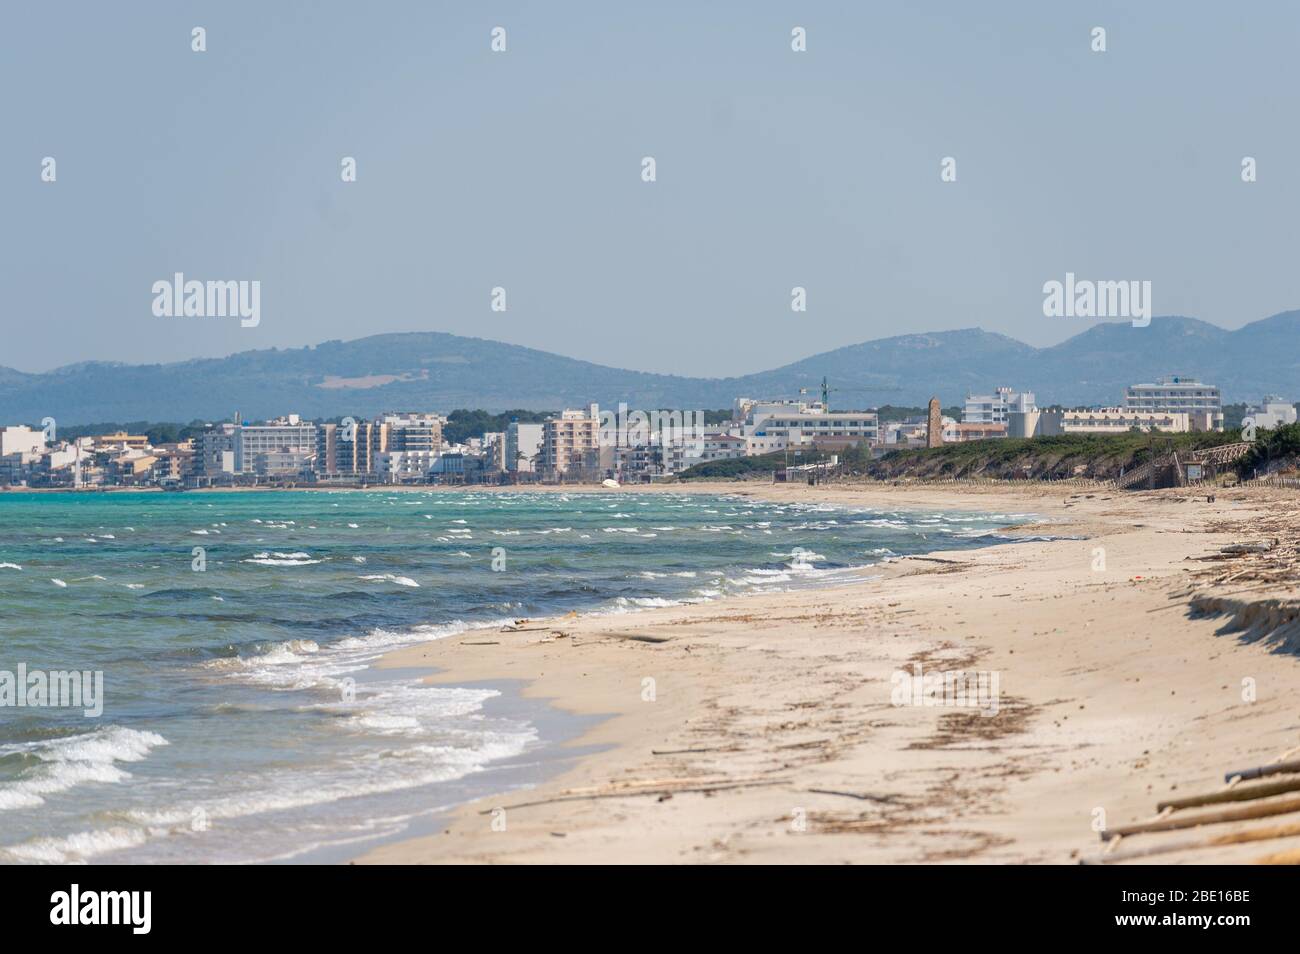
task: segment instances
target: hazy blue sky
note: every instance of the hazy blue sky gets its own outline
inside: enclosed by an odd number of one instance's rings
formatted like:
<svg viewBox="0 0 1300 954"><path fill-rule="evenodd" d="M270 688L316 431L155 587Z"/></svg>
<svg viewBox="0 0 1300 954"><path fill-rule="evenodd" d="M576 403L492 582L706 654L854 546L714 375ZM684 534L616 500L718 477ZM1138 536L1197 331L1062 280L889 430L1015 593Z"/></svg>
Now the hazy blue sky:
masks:
<svg viewBox="0 0 1300 954"><path fill-rule="evenodd" d="M0 287L4 291L0 365L35 371L80 360L160 361L396 331L434 330L487 337L636 369L694 374L746 373L871 337L978 325L1040 345L1083 331L1087 320L1044 318L1042 283L1065 276L1152 280L1155 314L1190 314L1230 328L1299 305L1300 5L1292 3L739 3L158 2L95 3L6 3L0 13ZM154 318L150 286L180 270L193 279L260 279L262 324ZM508 312L492 313L488 294L497 284L508 289ZM809 312L791 313L790 288L808 288ZM939 182L941 157L957 158L958 182ZM1091 27L1107 27L1108 52L1090 51ZM358 182L340 181L341 157L357 158ZM489 31L507 28L508 52L491 53ZM191 27L206 27L208 52L190 51ZM1259 182L1243 184L1239 163L1256 156ZM57 183L40 182L42 157L57 158ZM791 52L790 29L807 28L808 52ZM640 159L657 158L658 182L641 182Z"/></svg>

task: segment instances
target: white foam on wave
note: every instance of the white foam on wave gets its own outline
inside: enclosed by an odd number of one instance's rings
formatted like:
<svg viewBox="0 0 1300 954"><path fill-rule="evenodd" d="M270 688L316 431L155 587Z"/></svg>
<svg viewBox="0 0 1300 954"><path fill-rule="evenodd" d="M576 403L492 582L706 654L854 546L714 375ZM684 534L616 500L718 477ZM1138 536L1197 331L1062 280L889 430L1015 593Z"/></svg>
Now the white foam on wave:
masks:
<svg viewBox="0 0 1300 954"><path fill-rule="evenodd" d="M241 562L269 566L302 566L323 563L324 559L313 559L309 553L301 552L291 552L287 553L274 551L268 552L264 551L255 554L252 558L247 558Z"/></svg>
<svg viewBox="0 0 1300 954"><path fill-rule="evenodd" d="M167 740L156 733L109 725L86 733L49 740L0 745L0 756L22 753L38 759L38 764L25 770L17 780L0 786L0 811L42 805L46 798L85 783L118 783L131 776L116 763L142 761L154 747L167 744Z"/></svg>
<svg viewBox="0 0 1300 954"><path fill-rule="evenodd" d="M386 574L373 574L360 576L358 579L369 581L386 581L409 587L420 587L419 583L408 577L388 573Z"/></svg>
<svg viewBox="0 0 1300 954"><path fill-rule="evenodd" d="M109 829L81 832L57 838L45 837L36 838L11 846L0 848L0 857L7 856L17 861L48 864L64 864L82 862L94 856L117 850L139 846L147 840L147 833L140 828L119 827Z"/></svg>
<svg viewBox="0 0 1300 954"><path fill-rule="evenodd" d="M197 807L213 821L287 810L301 809L364 796L379 795L449 781L483 769L488 763L521 754L537 736L532 729L515 733L477 733L463 745L418 744L376 752L347 765L339 765L329 773L282 771L252 777L246 790L175 808L127 811L123 816L148 830L163 831L169 826L188 826Z"/></svg>
<svg viewBox="0 0 1300 954"><path fill-rule="evenodd" d="M621 607L634 606L642 608L654 608L680 606L685 601L656 597L618 597L615 604Z"/></svg>
<svg viewBox="0 0 1300 954"><path fill-rule="evenodd" d="M342 717L331 724L364 737L401 740L327 765L277 767L228 780L233 788L194 801L130 810L120 814L147 836L187 830L196 807L214 821L331 804L365 796L381 795L448 781L485 768L489 763L521 754L539 737L533 726L517 722L501 730L478 726L477 714L485 702L501 694L494 688L427 687L420 678L407 677L357 683L349 699L338 693L344 676L364 669L394 646L428 641L474 628L497 627L510 620L500 619L470 625L458 620L397 631L378 629L322 647L310 641L285 642L247 659L214 661L205 665L239 681L269 684L276 688L314 688L330 692L315 695L303 708L327 711ZM101 850L112 851L126 843L106 839Z"/></svg>

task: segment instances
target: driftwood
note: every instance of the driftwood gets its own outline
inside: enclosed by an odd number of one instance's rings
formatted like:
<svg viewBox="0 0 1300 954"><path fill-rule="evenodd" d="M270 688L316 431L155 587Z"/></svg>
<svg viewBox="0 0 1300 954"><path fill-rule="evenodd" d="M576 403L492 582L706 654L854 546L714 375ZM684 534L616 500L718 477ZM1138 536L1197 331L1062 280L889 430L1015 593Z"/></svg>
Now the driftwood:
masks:
<svg viewBox="0 0 1300 954"><path fill-rule="evenodd" d="M806 791L810 793L848 797L860 800L872 801L890 804L898 801L899 795L878 795L871 793L858 793L843 791L811 788Z"/></svg>
<svg viewBox="0 0 1300 954"><path fill-rule="evenodd" d="M1300 790L1300 780L1289 779L1249 786L1240 786L1209 793L1164 801L1157 803L1157 811L1163 811L1167 808L1176 810L1226 802L1247 801Z"/></svg>
<svg viewBox="0 0 1300 954"><path fill-rule="evenodd" d="M1252 863L1263 865L1300 865L1300 849L1293 849L1287 851L1271 854L1257 859Z"/></svg>
<svg viewBox="0 0 1300 954"><path fill-rule="evenodd" d="M1242 770L1233 771L1225 774L1225 782L1230 782L1234 777L1238 777L1245 781L1277 774L1300 773L1300 760L1279 762Z"/></svg>
<svg viewBox="0 0 1300 954"><path fill-rule="evenodd" d="M1080 860L1081 865L1099 865L1110 864L1154 855L1275 839L1300 835L1300 823L1288 823L1203 838L1157 844L1125 851L1120 851Z"/></svg>
<svg viewBox="0 0 1300 954"><path fill-rule="evenodd" d="M662 643L670 641L672 637L662 636L656 636L648 634L620 632L603 632L599 635L617 638L626 639L651 643Z"/></svg>
<svg viewBox="0 0 1300 954"><path fill-rule="evenodd" d="M1260 804L1209 812L1193 816L1172 816L1120 828L1104 830L1100 833L1103 840L1135 834L1176 830L1226 822L1273 816L1300 811L1300 798L1291 798L1284 801L1268 804Z"/></svg>
<svg viewBox="0 0 1300 954"><path fill-rule="evenodd" d="M709 793L727 790L775 785L788 781L783 778L765 780L748 780L724 783L710 782L693 785L665 785L660 787L632 788L617 790L571 790L554 797L502 806L507 811L528 807L573 801L613 798L674 795L688 793ZM480 810L479 815L491 814L496 808Z"/></svg>
<svg viewBox="0 0 1300 954"><path fill-rule="evenodd" d="M1243 543L1231 544L1220 548L1219 553L1227 555L1238 555L1267 553L1277 545L1277 539L1268 542L1254 543Z"/></svg>

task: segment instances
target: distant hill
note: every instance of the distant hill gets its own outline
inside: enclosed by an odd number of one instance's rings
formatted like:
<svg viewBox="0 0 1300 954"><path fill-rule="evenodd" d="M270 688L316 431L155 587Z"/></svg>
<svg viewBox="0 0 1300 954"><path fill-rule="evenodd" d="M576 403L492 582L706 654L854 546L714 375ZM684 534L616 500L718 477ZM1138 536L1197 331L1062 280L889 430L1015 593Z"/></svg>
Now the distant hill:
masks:
<svg viewBox="0 0 1300 954"><path fill-rule="evenodd" d="M608 407L623 401L636 408L727 408L735 396L794 397L802 387L815 394L824 375L831 380L833 406L918 405L937 394L945 405L960 403L967 390L987 391L1001 384L1035 391L1040 404L1112 404L1121 401L1125 385L1172 373L1194 376L1222 387L1225 401L1256 401L1267 392L1300 399L1300 311L1290 311L1229 331L1189 317L1159 317L1144 329L1124 323L1099 323L1058 345L1040 350L1008 337L976 329L902 335L839 348L768 371L733 378L691 378L618 369L514 345L435 332L376 335L347 342L331 341L312 347L243 352L223 358L150 365L85 362L37 375L0 367L0 422L35 422L48 414L68 425L106 421L225 419L237 411L248 420L294 411L308 417L368 415L391 409L522 408L553 409L596 401Z"/></svg>

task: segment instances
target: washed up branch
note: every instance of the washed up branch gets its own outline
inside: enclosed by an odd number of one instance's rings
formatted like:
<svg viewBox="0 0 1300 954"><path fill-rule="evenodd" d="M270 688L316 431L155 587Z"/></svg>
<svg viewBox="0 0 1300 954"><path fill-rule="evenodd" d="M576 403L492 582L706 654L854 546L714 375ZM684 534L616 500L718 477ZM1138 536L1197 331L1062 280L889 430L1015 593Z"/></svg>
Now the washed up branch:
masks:
<svg viewBox="0 0 1300 954"><path fill-rule="evenodd" d="M1300 790L1300 780L1288 779L1251 786L1240 786L1223 790L1164 801L1157 804L1157 811L1162 811L1167 808L1178 810L1212 804L1227 802L1248 801Z"/></svg>
<svg viewBox="0 0 1300 954"><path fill-rule="evenodd" d="M784 783L787 779L781 778L762 780L751 780L723 783L715 783L681 786L670 785L661 787L643 788L633 788L613 790L582 792L576 790L564 793L554 797L504 806L507 811L523 808L573 801L650 796L667 796L692 793L709 793L728 790L768 786ZM491 814L496 808L491 808L479 811L481 815Z"/></svg>
<svg viewBox="0 0 1300 954"><path fill-rule="evenodd" d="M1163 843L1125 851L1118 851L1079 861L1085 865L1104 865L1161 854L1269 840L1300 835L1300 822L1247 830L1205 838Z"/></svg>
<svg viewBox="0 0 1300 954"><path fill-rule="evenodd" d="M1101 832L1102 839L1107 840L1117 837L1135 834L1185 829L1211 824L1273 816L1300 811L1300 798L1291 798L1280 802L1246 806L1189 816L1174 816Z"/></svg>

